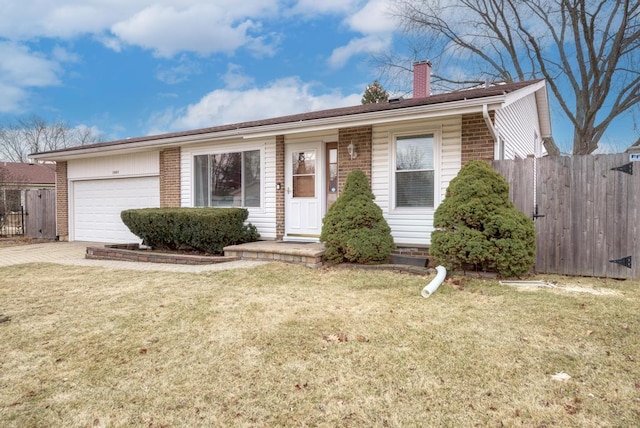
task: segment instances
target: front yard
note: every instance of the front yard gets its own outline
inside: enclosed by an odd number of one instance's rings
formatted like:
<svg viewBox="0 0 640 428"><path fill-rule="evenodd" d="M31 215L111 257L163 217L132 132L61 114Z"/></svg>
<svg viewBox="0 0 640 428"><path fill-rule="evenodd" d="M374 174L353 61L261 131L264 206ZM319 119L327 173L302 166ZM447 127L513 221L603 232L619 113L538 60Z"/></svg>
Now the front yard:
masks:
<svg viewBox="0 0 640 428"><path fill-rule="evenodd" d="M606 293L548 290L529 291L499 285L493 281L465 280L443 284L428 300L419 293L429 279L390 272L341 269L308 269L292 265L270 264L258 268L193 275L99 269L53 265L25 265L1 269L0 284L0 339L0 424L4 427L57 426L474 426L594 427L640 425L640 282L562 278L550 278L575 288L606 289ZM552 380L560 372L569 374L569 380Z"/></svg>

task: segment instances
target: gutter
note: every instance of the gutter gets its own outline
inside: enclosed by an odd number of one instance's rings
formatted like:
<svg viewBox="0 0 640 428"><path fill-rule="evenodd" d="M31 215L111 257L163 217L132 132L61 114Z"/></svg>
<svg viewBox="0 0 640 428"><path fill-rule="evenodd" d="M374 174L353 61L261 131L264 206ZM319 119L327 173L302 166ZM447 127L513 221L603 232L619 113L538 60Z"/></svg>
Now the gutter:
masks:
<svg viewBox="0 0 640 428"><path fill-rule="evenodd" d="M91 156L97 154L106 155L138 151L145 149L159 149L179 146L185 144L195 144L205 142L212 142L232 138L249 139L270 137L295 133L330 129L338 127L350 127L446 116L454 114L463 114L477 112L481 100L483 112L488 109L488 105L501 105L504 101L504 95L494 95L494 96L471 100L467 99L441 104L435 104L374 112L338 116L327 118L307 120L219 131L214 131L205 133L168 137L160 135L133 142L121 141L117 143L105 143L101 145L88 148L76 147L65 150L60 150L31 154L31 158L39 160L67 160ZM495 139L495 130L491 124L490 129Z"/></svg>

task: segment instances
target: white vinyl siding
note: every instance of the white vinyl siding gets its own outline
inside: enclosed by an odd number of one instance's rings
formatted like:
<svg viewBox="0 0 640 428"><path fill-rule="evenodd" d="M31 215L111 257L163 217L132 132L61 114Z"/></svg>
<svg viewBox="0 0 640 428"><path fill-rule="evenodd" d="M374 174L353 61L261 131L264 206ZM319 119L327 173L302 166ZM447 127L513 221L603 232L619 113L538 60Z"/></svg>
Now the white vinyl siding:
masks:
<svg viewBox="0 0 640 428"><path fill-rule="evenodd" d="M495 122L495 126L504 145L504 159L513 159L517 157L524 158L535 153L536 138L540 142L540 129L535 94L533 93L523 98L516 101L503 108L496 111Z"/></svg>
<svg viewBox="0 0 640 428"><path fill-rule="evenodd" d="M452 116L444 119L405 122L397 124L377 126L373 128L372 167L372 189L376 198L376 202L382 209L385 217L391 229L394 240L397 245L417 245L422 246L430 244L430 236L433 229L433 215L438 205L444 198L449 182L455 177L461 166L461 116ZM434 151L435 187L434 208L410 209L396 209L392 206L393 202L393 181L392 174L393 170L391 149L396 135L411 135L433 133L435 137Z"/></svg>
<svg viewBox="0 0 640 428"><path fill-rule="evenodd" d="M260 150L261 156L261 193L261 207L247 207L249 213L248 222L252 223L258 230L262 239L275 239L276 235L276 167L275 138L257 141L246 141L240 140L192 145L181 148L181 207L195 207L194 196L194 182L193 171L194 155L225 153L253 150Z"/></svg>
<svg viewBox="0 0 640 428"><path fill-rule="evenodd" d="M331 129L331 130L311 132L307 133L296 134L286 135L285 140L285 144L292 144L290 143L299 144L303 143L332 142L338 142L338 129Z"/></svg>
<svg viewBox="0 0 640 428"><path fill-rule="evenodd" d="M112 178L142 176L159 175L159 151L148 151L121 155L105 156L73 160L67 161L67 178L70 180L96 178Z"/></svg>

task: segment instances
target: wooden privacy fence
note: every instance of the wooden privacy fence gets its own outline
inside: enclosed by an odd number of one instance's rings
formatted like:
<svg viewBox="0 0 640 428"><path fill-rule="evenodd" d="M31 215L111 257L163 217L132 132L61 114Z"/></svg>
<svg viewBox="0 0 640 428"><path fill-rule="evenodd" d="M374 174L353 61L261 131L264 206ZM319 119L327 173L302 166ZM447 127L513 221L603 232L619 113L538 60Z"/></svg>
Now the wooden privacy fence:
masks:
<svg viewBox="0 0 640 428"><path fill-rule="evenodd" d="M534 218L537 236L537 253L535 269L540 273L554 273L568 275L621 278L639 278L640 272L640 162L630 162L629 154L597 155L494 161L492 166L510 183L510 196L515 205L524 212Z"/></svg>
<svg viewBox="0 0 640 428"><path fill-rule="evenodd" d="M54 239L56 235L55 212L55 190L51 189L42 189L38 190L26 190L25 203L26 218L25 223L26 235L37 238Z"/></svg>

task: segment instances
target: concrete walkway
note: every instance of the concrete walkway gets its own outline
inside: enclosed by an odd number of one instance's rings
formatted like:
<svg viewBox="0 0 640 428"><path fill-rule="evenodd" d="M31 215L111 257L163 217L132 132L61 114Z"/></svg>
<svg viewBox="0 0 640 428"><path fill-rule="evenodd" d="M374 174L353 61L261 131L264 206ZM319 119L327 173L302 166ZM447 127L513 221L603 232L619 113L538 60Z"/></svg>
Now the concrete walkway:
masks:
<svg viewBox="0 0 640 428"><path fill-rule="evenodd" d="M183 265L160 263L153 263L122 261L102 260L91 260L85 259L85 251L87 246L100 246L105 244L100 243L82 242L50 242L4 247L0 247L0 267L30 263L48 263L94 267L102 267L119 270L134 270L195 273L252 267L267 263L262 261L236 261L206 265Z"/></svg>

